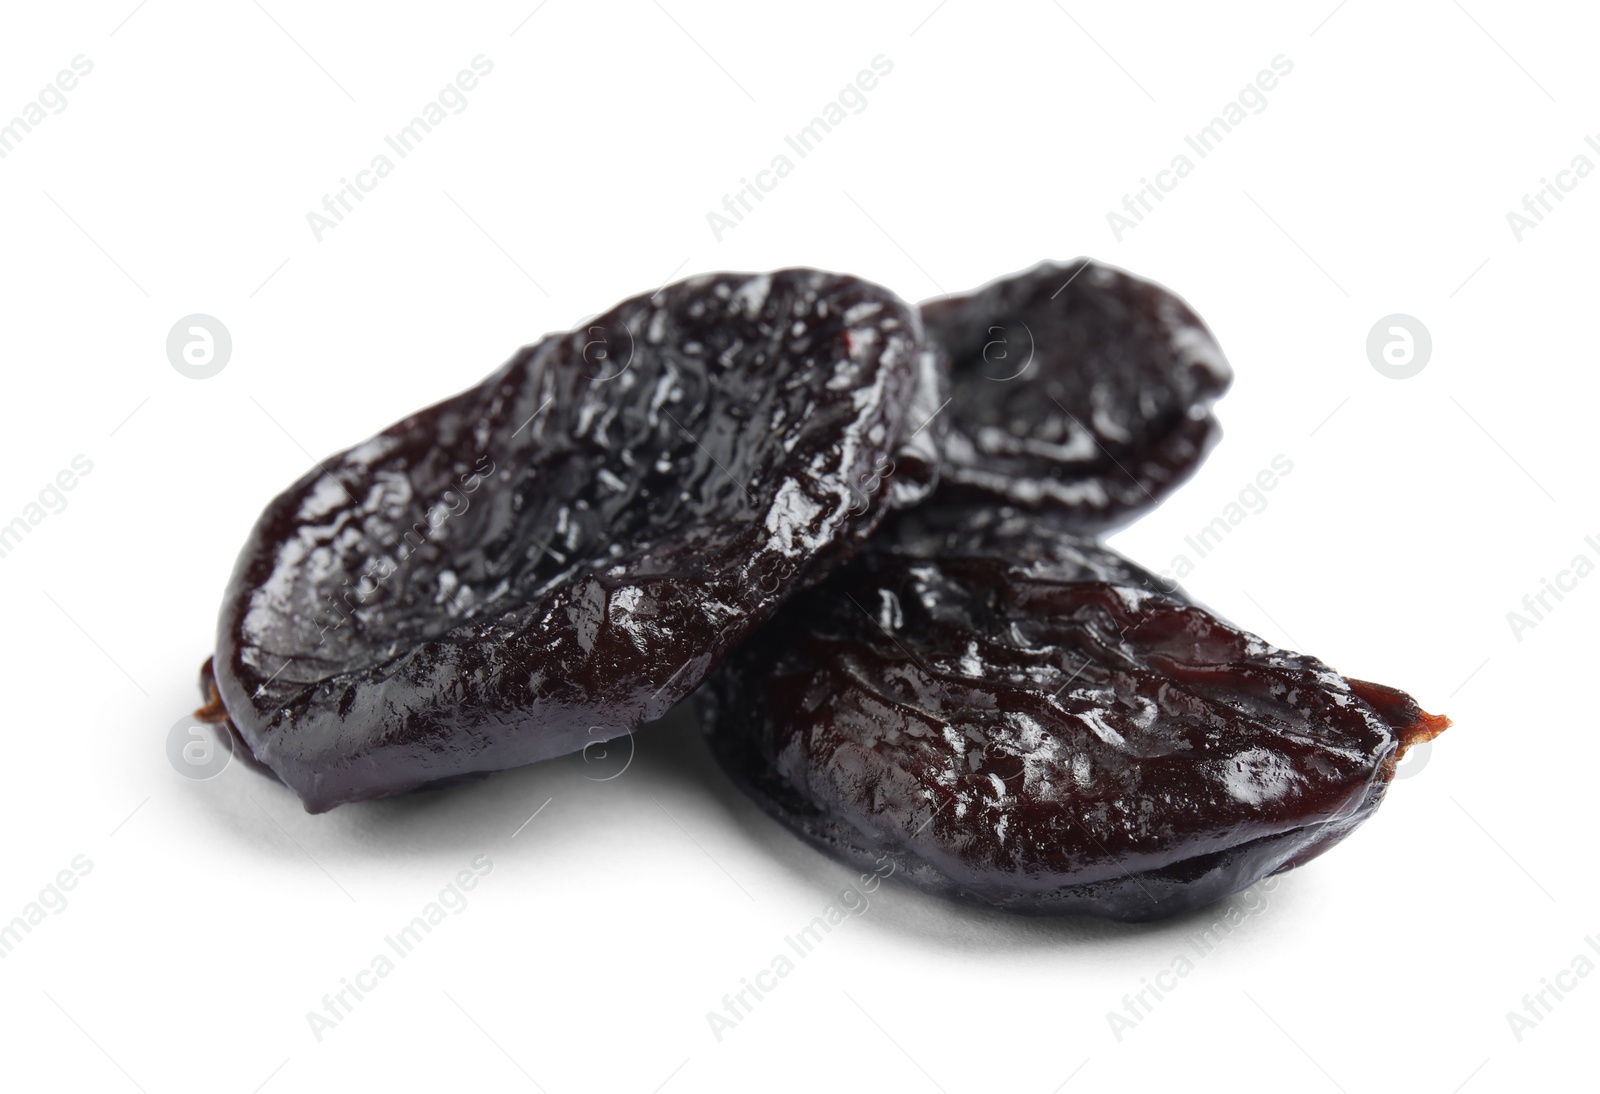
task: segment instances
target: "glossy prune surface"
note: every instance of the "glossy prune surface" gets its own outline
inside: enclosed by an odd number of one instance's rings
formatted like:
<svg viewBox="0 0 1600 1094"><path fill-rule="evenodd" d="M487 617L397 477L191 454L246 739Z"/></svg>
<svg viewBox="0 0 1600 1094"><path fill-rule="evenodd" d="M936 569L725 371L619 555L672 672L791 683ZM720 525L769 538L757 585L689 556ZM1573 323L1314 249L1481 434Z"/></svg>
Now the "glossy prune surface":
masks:
<svg viewBox="0 0 1600 1094"><path fill-rule="evenodd" d="M710 678L698 697L703 726L722 765L766 810L827 853L865 869L891 862L895 875L927 891L988 907L1033 914L1084 913L1131 921L1155 919L1204 905L1314 856L1348 833L1378 807L1403 749L1443 730L1448 720L1425 714L1402 692L1343 678L1314 657L1277 649L1169 591L1152 575L1093 541L1072 534L1069 514L948 503L940 494L928 506L892 517L856 559L826 582L795 597Z"/></svg>
<svg viewBox="0 0 1600 1094"><path fill-rule="evenodd" d="M1182 300L1158 285L1084 258L1065 264L1044 263L969 293L926 302L920 306L929 342L950 354L952 387L944 478L950 493L1024 507L1062 509L1080 531L1101 531L1127 522L1153 506L1197 468L1220 434L1210 406L1228 388L1232 373L1210 331Z"/></svg>
<svg viewBox="0 0 1600 1094"><path fill-rule="evenodd" d="M297 792L311 812L581 750L662 715L789 594L847 556L884 515L883 494L904 505L928 491L937 463L909 415L939 393L914 310L888 291L858 279L797 268L764 275L706 274L624 302L583 328L526 347L481 383L327 460L266 506L238 560L219 620L214 676L227 716L254 754Z"/></svg>

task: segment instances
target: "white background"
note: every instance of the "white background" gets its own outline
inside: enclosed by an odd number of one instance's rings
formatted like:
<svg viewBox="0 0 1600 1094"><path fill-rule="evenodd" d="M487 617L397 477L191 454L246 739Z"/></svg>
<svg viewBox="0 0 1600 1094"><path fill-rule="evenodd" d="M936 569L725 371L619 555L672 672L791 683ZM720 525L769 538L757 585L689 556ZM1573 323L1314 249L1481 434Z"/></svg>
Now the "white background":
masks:
<svg viewBox="0 0 1600 1094"><path fill-rule="evenodd" d="M863 1089L1041 1092L1273 1085L1296 1090L1502 1091L1591 1085L1600 975L1591 975L1518 1041L1507 1018L1600 934L1600 893L1591 868L1597 746L1592 655L1600 576L1589 576L1519 637L1506 615L1593 546L1594 251L1600 177L1588 177L1519 242L1505 217L1600 134L1593 12L1497 2L1124 5L1067 1L761 4L567 0L342 7L292 0L7 5L0 22L0 120L83 53L94 71L0 163L3 400L0 524L18 515L80 453L94 468L0 565L6 693L0 921L18 913L78 854L93 868L0 965L0 1069L13 1087L165 1091L406 1089L680 1091ZM644 732L622 777L594 783L580 758L507 773L467 788L307 816L290 792L236 764L208 783L181 778L164 753L168 729L190 709L233 557L261 506L312 462L479 378L524 344L678 275L808 264L866 275L915 300L1085 253L1171 285L1210 322L1238 374L1219 410L1226 438L1192 483L1114 544L1160 570L1279 453L1294 469L1184 584L1238 623L1359 676L1404 687L1456 724L1364 829L1279 887L1120 1041L1106 1016L1173 962L1209 914L1150 927L981 915L886 885L719 1042L705 1018L852 881L732 791L683 717ZM305 219L479 53L495 66L455 114L318 243ZM478 854L494 864L469 901L318 1042L305 1019ZM1294 71L1143 223L1116 239L1105 217L1281 53ZM894 70L741 224L717 241L705 218L880 53ZM235 350L220 376L195 382L168 365L163 344L176 319L199 311L225 322ZM1432 330L1433 359L1413 380L1381 377L1364 350L1373 323L1400 311Z"/></svg>

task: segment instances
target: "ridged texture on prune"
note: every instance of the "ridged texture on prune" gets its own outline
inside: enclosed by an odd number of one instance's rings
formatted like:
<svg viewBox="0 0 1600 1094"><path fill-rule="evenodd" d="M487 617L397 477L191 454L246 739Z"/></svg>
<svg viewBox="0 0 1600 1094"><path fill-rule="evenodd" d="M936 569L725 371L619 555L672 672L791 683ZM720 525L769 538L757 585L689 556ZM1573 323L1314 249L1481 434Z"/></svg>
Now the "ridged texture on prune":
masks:
<svg viewBox="0 0 1600 1094"><path fill-rule="evenodd" d="M929 342L946 350L952 361L952 398L945 452L945 481L953 494L1032 508L1057 508L1069 514L1078 531L1102 531L1134 519L1192 474L1220 434L1209 407L1228 387L1232 373L1210 332L1186 304L1164 288L1085 258L1061 265L1045 263L967 294L923 303L922 312Z"/></svg>
<svg viewBox="0 0 1600 1094"><path fill-rule="evenodd" d="M798 595L713 675L699 696L703 725L722 765L771 813L823 850L868 870L892 861L896 875L923 889L977 904L1028 914L1086 913L1126 920L1155 919L1208 903L1318 854L1377 808L1403 748L1443 730L1447 720L1426 715L1404 693L1345 679L1313 657L1275 648L1173 594L1152 575L1096 543L1068 533L1069 515L951 504L937 497L931 505L893 518L853 562L818 587Z"/></svg>
<svg viewBox="0 0 1600 1094"><path fill-rule="evenodd" d="M935 470L931 457L907 450L905 473L883 475L917 424L908 417L938 376L929 369L914 309L870 282L808 269L762 275L707 274L625 302L581 329L528 346L479 385L330 458L269 504L240 555L219 620L215 677L226 711L254 754L298 792L310 811L573 752L661 716L790 593L848 555L884 515L879 498L897 478L906 502L925 494Z"/></svg>

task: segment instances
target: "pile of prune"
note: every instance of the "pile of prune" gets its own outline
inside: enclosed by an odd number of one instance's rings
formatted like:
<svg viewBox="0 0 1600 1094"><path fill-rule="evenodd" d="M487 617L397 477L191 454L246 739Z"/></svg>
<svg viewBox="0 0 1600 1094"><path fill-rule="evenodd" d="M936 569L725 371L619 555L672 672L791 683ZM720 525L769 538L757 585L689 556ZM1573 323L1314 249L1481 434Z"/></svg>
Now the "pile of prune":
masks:
<svg viewBox="0 0 1600 1094"><path fill-rule="evenodd" d="M1041 267L917 309L876 284L813 270L699 276L624 302L582 328L529 345L481 383L323 462L267 505L245 544L222 604L215 655L202 669L203 717L218 722L316 812L577 752L656 718L692 692L717 760L766 811L828 854L858 865L893 863L895 876L933 893L1016 912L1154 919L1218 899L1325 851L1376 809L1405 750L1448 726L1399 691L1354 680L1235 628L1089 537L1133 519L1195 471L1218 435L1210 408L1232 379L1217 343L1188 305L1158 286L1083 259Z"/></svg>

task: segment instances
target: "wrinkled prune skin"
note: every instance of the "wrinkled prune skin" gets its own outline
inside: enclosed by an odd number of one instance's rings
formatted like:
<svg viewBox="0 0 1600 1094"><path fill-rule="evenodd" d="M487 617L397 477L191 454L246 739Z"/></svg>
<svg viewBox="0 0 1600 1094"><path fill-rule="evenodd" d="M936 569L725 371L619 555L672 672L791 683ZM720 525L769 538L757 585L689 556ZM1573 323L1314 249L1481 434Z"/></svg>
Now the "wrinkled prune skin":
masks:
<svg viewBox="0 0 1600 1094"><path fill-rule="evenodd" d="M411 416L322 464L267 505L239 557L221 611L213 673L225 712L253 754L298 793L311 812L579 751L662 715L797 588L846 558L882 518L891 481L902 505L925 495L938 469L909 414L939 392L914 309L883 288L849 277L796 268L767 275L720 274L697 277L624 302L581 329L527 346L477 387Z"/></svg>
<svg viewBox="0 0 1600 1094"><path fill-rule="evenodd" d="M951 495L1032 508L1056 508L1071 514L1076 530L1096 533L1123 524L1147 510L1193 473L1221 433L1209 408L1231 383L1231 372L1218 345L1197 315L1180 299L1158 285L1084 258L1065 264L1044 263L966 294L925 302L920 306L929 342L949 353L952 365L949 435L946 441L944 480Z"/></svg>
<svg viewBox="0 0 1600 1094"><path fill-rule="evenodd" d="M894 516L851 564L790 602L712 676L696 700L713 750L729 774L767 810L813 844L850 864L959 901L1028 914L1089 914L1129 921L1158 919L1215 901L1321 853L1377 809L1403 750L1442 731L1448 720L1425 714L1402 692L1343 678L1313 657L1277 649L1163 588L1159 579L1096 543L1069 533L1070 515L944 503Z"/></svg>

